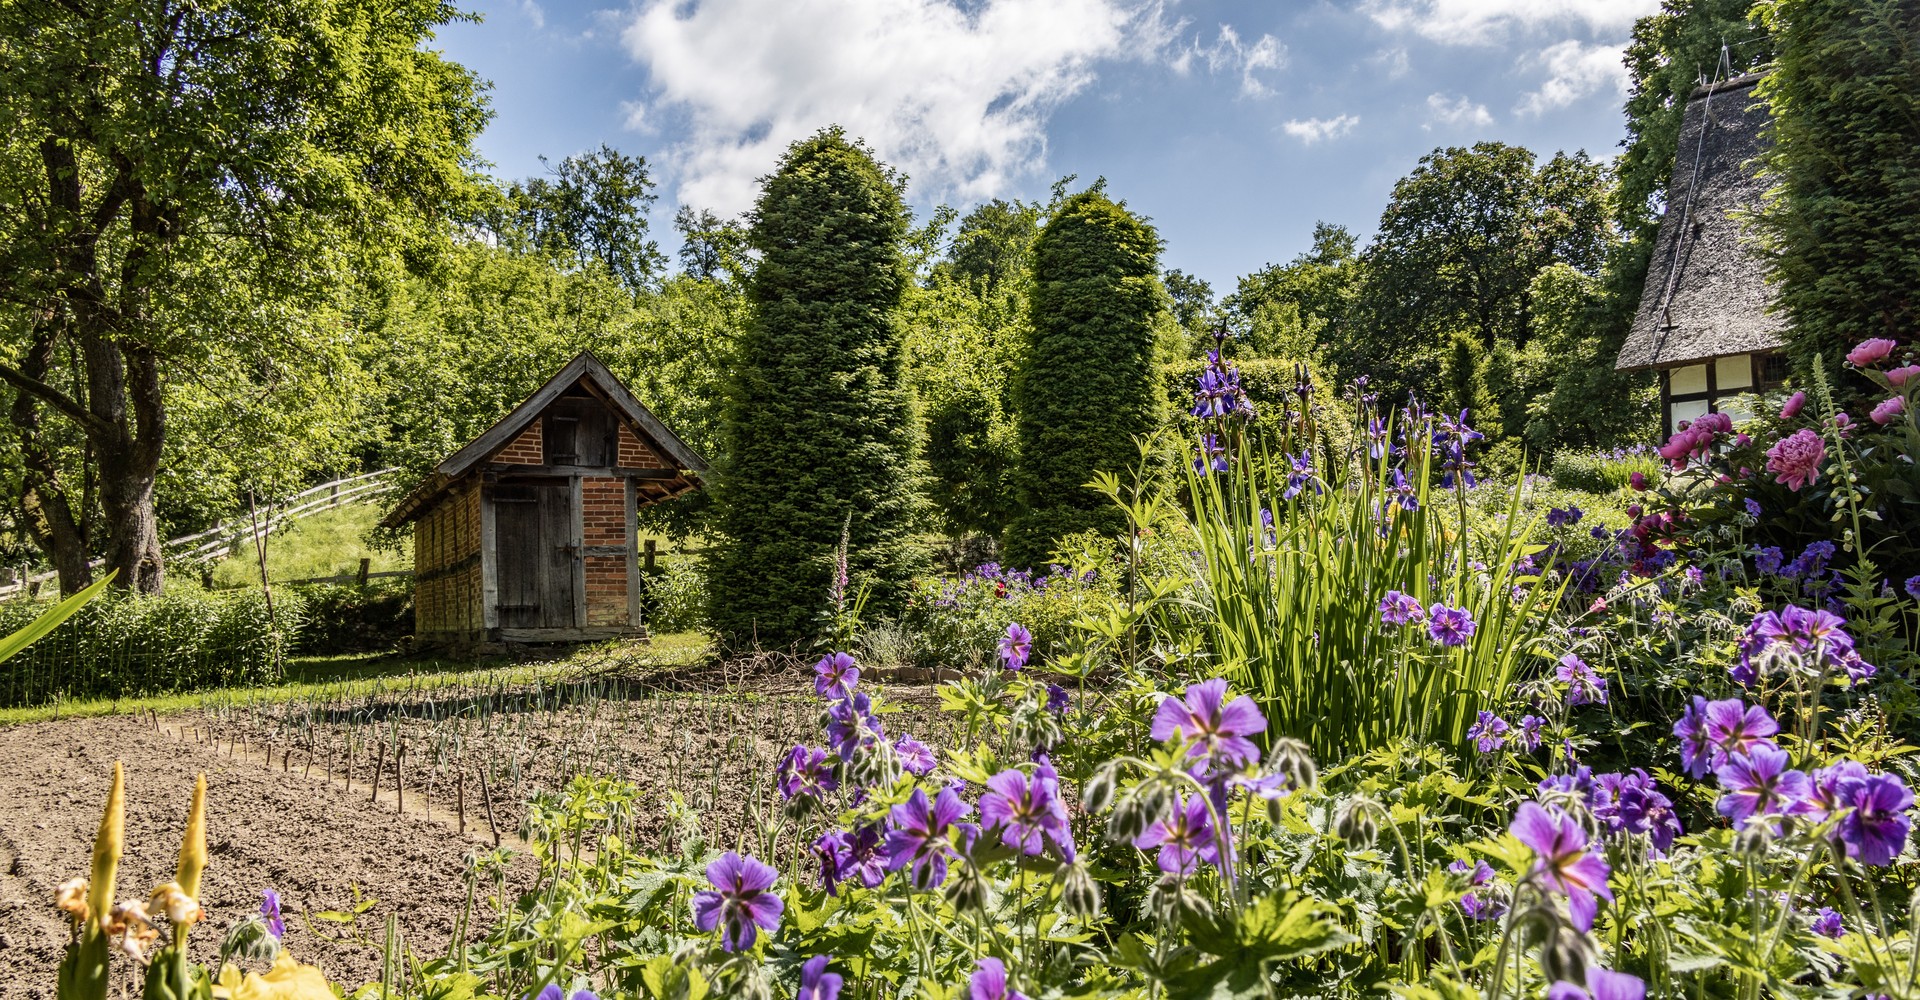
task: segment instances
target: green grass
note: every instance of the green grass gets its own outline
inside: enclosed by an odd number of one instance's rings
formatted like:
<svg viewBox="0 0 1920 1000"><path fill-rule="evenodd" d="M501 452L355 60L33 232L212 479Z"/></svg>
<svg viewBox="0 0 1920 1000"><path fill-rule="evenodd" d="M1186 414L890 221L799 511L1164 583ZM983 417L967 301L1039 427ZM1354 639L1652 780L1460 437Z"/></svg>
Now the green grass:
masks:
<svg viewBox="0 0 1920 1000"><path fill-rule="evenodd" d="M381 572L412 569L410 538L399 551L375 548L367 543L367 533L376 525L383 508L371 503L353 504L315 514L272 534L267 541L267 562L270 579L279 582L357 573L360 558L371 558L371 572ZM244 543L238 553L213 567L212 581L215 588L258 587L260 578L258 560L252 545Z"/></svg>
<svg viewBox="0 0 1920 1000"><path fill-rule="evenodd" d="M563 658L547 662L513 663L499 657L475 662L365 654L290 658L285 680L278 684L123 699L98 699L0 711L0 726L62 719L151 712L166 715L197 709L208 702L280 702L324 698L361 698L399 691L421 691L480 684L526 684L558 678L609 665L601 647L584 647ZM696 665L708 656L711 641L700 632L657 635L630 664L652 673Z"/></svg>

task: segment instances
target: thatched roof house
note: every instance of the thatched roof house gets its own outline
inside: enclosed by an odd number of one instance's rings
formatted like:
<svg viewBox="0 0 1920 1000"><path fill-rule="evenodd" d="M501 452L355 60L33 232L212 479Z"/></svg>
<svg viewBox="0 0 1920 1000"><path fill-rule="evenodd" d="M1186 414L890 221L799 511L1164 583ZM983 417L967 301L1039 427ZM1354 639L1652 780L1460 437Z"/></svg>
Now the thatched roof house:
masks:
<svg viewBox="0 0 1920 1000"><path fill-rule="evenodd" d="M1747 412L1742 398L1779 382L1785 362L1774 352L1785 343L1785 322L1768 310L1774 296L1746 216L1760 207L1767 184L1756 175L1757 159L1766 149L1767 108L1752 91L1761 76L1756 73L1697 88L1685 109L1667 203L1636 317L1615 364L1619 370L1656 370L1660 373L1663 413L1667 429L1710 411Z"/></svg>

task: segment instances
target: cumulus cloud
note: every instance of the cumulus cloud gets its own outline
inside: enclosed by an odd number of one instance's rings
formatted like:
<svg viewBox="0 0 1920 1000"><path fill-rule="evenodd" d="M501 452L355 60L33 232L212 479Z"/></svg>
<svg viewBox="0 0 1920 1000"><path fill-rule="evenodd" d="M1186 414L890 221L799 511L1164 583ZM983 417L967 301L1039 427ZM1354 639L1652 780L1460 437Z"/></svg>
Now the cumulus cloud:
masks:
<svg viewBox="0 0 1920 1000"><path fill-rule="evenodd" d="M1263 34L1250 45L1229 25L1221 25L1215 41L1209 45L1201 45L1197 36L1192 43L1174 53L1168 63L1177 73L1186 74L1196 61L1204 61L1211 73L1231 72L1240 74L1240 88L1242 95L1249 97L1268 97L1274 92L1256 76L1257 71L1279 69L1286 61L1286 47L1271 34Z"/></svg>
<svg viewBox="0 0 1920 1000"><path fill-rule="evenodd" d="M1348 114L1342 114L1328 119L1317 118L1297 119L1284 122L1281 127L1284 133L1299 140L1304 144L1311 145L1327 140L1340 138L1350 133L1360 123L1360 117Z"/></svg>
<svg viewBox="0 0 1920 1000"><path fill-rule="evenodd" d="M828 124L838 124L872 144L887 161L938 192L966 199L993 196L1041 165L1046 146L1045 125L1052 111L1092 82L1098 62L1120 59L1160 61L1179 26L1166 24L1163 4L1152 0L980 0L961 6L942 0L645 0L621 34L626 50L650 72L650 93L628 108L631 121L684 120L686 139L668 152L681 201L731 213L751 206L758 177L772 171L786 145ZM1277 41L1262 52L1262 41L1235 50L1245 73L1280 60Z"/></svg>
<svg viewBox="0 0 1920 1000"><path fill-rule="evenodd" d="M1369 63L1379 68L1387 80L1397 80L1407 75L1411 69L1410 55L1405 46L1381 49L1368 59Z"/></svg>
<svg viewBox="0 0 1920 1000"><path fill-rule="evenodd" d="M1429 40L1444 44L1495 44L1514 32L1575 28L1612 35L1626 32L1637 18L1658 11L1660 0L1366 0L1362 8L1378 24L1391 31L1412 31Z"/></svg>
<svg viewBox="0 0 1920 1000"><path fill-rule="evenodd" d="M1553 45L1524 61L1524 65L1542 66L1547 70L1547 78L1540 88L1527 94L1516 108L1520 113L1536 115L1566 106L1595 92L1609 90L1623 96L1628 88L1629 76L1622 60L1622 47L1602 44L1586 44L1570 39Z"/></svg>
<svg viewBox="0 0 1920 1000"><path fill-rule="evenodd" d="M1490 125L1494 119L1484 105L1472 102L1466 95L1460 95L1451 98L1439 93L1429 94L1426 102L1431 120L1423 127L1430 129L1435 123L1450 126L1468 125L1478 127Z"/></svg>

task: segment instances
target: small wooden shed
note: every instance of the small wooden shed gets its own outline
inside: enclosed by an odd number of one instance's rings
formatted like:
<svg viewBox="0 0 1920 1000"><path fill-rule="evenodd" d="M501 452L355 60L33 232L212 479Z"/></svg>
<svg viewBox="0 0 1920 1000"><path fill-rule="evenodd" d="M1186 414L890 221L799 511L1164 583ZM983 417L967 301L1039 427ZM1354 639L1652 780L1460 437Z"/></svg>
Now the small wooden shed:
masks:
<svg viewBox="0 0 1920 1000"><path fill-rule="evenodd" d="M382 521L388 527L414 524L416 642L431 645L589 641L646 635L637 542L637 511L696 488L707 463L645 407L591 353L582 353L498 423L445 460Z"/></svg>

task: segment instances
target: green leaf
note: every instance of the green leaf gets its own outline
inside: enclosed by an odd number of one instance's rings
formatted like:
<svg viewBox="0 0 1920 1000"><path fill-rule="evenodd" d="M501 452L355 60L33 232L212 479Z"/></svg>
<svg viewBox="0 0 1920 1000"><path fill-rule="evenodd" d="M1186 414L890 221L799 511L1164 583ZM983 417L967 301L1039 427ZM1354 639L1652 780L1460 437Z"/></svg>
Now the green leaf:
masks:
<svg viewBox="0 0 1920 1000"><path fill-rule="evenodd" d="M0 640L0 662L4 662L65 622L102 591L115 577L117 570L109 573L86 588L66 598L46 611L24 628Z"/></svg>

